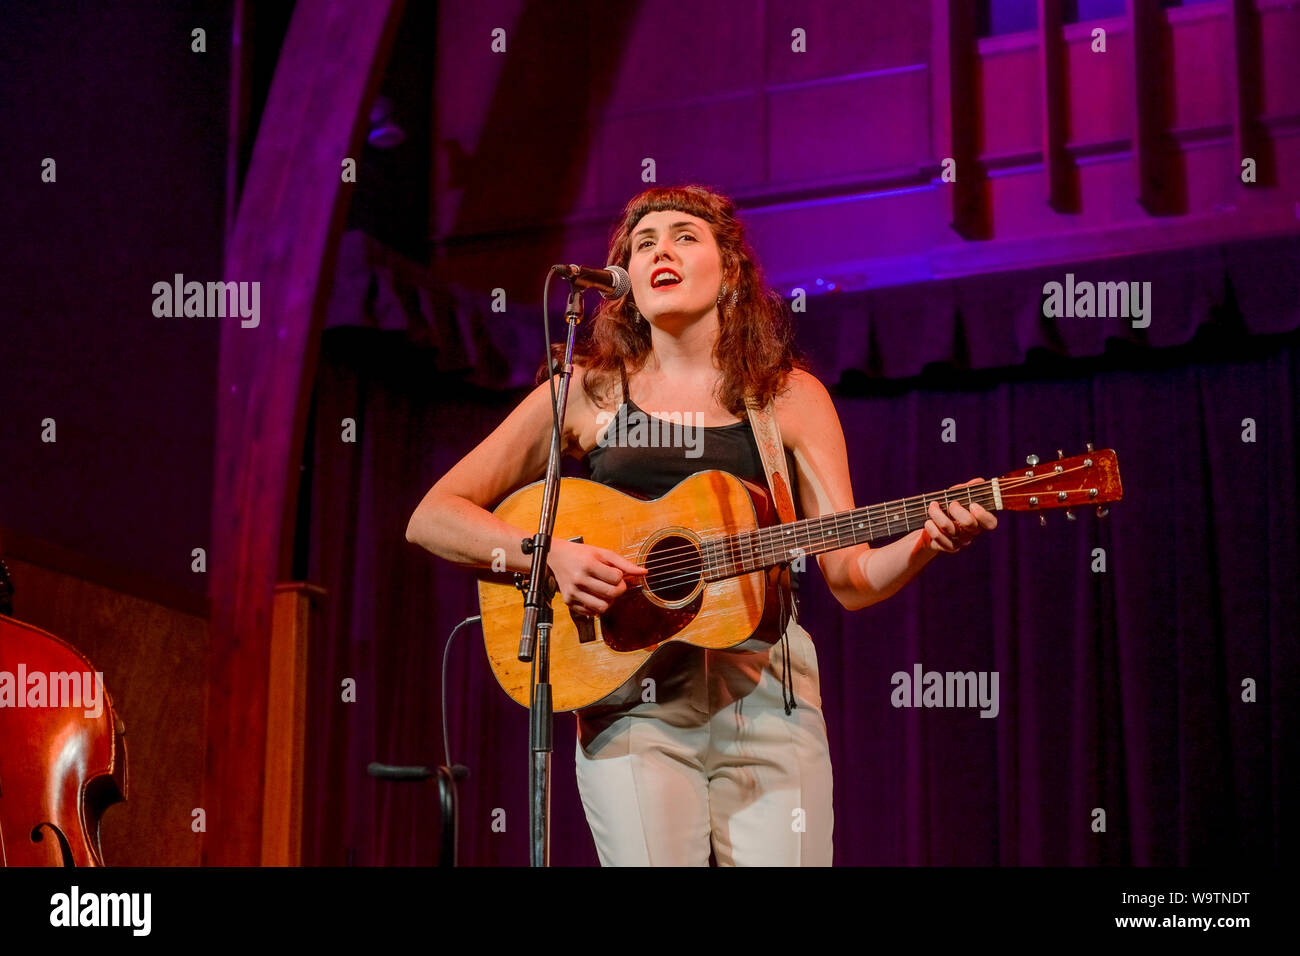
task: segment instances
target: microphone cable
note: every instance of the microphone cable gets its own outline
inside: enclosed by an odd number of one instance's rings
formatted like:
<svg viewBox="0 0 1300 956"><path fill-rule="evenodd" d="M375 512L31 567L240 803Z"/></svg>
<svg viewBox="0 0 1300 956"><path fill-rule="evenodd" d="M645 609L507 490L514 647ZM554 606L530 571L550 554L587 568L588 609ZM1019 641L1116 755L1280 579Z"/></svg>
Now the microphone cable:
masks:
<svg viewBox="0 0 1300 956"><path fill-rule="evenodd" d="M441 697L442 723L444 750L444 764L456 780L463 780L469 777L469 768L451 762L450 757L447 703L447 688L448 660L450 649L457 633L467 624L481 622L481 615L475 615L465 619L455 626L448 636L444 646L441 680L442 690Z"/></svg>

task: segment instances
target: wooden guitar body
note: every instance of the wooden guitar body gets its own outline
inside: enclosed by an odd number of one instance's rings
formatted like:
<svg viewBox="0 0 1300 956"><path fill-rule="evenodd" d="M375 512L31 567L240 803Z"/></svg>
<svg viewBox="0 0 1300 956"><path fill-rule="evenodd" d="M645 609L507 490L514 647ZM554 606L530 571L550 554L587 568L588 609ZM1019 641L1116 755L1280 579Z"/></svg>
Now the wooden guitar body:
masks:
<svg viewBox="0 0 1300 956"><path fill-rule="evenodd" d="M555 710L573 710L596 704L621 688L664 644L682 642L708 649L763 650L780 638L790 615L781 594L789 564L805 557L896 537L926 526L931 504L978 504L988 510L1044 511L1094 505L1103 517L1108 503L1123 499L1116 452L1087 445L1087 453L1040 464L1036 455L1026 459L1032 467L922 495L781 523L776 521L765 490L718 470L695 473L658 499L642 500L589 480L563 478L554 535L613 550L649 570L645 583L632 586L600 617L575 620L559 596L553 596L550 677ZM523 594L512 573L481 577L479 587L482 622L490 666L507 694L525 707L530 703L531 665L517 660L523 616ZM494 512L498 517L520 528L536 528L545 486L539 481L508 496Z"/></svg>
<svg viewBox="0 0 1300 956"><path fill-rule="evenodd" d="M588 479L563 478L553 535L614 551L649 570L645 587L631 587L584 635L558 593L551 600L554 624L550 640L550 673L556 711L569 711L595 704L619 689L666 643L678 641L709 649L761 650L779 639L790 615L777 590L782 585L783 571L775 567L708 581L710 559L700 544L706 537L755 530L771 521L767 497L762 490L725 472L713 470L696 473L659 498L644 501ZM507 694L526 707L529 701L531 665L517 659L524 610L523 595L512 574L483 574L478 586L487 655L495 676ZM543 483L537 481L506 498L493 514L521 528L535 526L541 509Z"/></svg>

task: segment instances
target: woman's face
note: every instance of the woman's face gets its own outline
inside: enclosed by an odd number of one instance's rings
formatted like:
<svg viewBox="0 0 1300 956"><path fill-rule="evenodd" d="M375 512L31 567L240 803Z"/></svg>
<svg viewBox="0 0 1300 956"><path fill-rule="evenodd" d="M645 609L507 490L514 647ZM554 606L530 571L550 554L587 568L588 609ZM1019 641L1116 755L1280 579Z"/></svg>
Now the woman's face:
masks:
<svg viewBox="0 0 1300 956"><path fill-rule="evenodd" d="M649 321L673 317L698 318L715 309L723 277L720 251L708 222L684 212L666 210L645 214L633 229L629 267L633 297L639 312Z"/></svg>

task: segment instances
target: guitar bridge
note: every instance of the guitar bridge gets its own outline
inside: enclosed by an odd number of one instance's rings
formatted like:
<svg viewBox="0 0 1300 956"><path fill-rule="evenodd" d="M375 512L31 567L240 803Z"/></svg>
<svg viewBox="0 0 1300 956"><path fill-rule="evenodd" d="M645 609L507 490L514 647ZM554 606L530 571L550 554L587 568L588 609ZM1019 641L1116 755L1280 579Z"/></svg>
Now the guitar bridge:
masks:
<svg viewBox="0 0 1300 956"><path fill-rule="evenodd" d="M578 640L581 645L597 641L597 618L577 613L571 609L570 616L577 630Z"/></svg>

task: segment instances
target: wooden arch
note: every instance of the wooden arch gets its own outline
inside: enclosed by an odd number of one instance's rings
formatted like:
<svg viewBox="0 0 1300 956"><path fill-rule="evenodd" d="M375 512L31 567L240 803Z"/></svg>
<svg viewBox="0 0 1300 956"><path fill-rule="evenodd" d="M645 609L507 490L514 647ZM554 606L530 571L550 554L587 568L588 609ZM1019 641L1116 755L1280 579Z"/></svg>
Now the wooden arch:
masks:
<svg viewBox="0 0 1300 956"><path fill-rule="evenodd" d="M357 157L365 135L368 107L379 86L403 8L403 0L381 0L360 4L346 0L298 0L262 117L226 258L226 280L260 282L258 324L229 318L222 328L218 376L217 433L209 566L212 610L205 766L203 864L252 865L259 861L266 744L268 669L274 588L290 569L300 461L325 304L351 189L340 177L344 157Z"/></svg>

